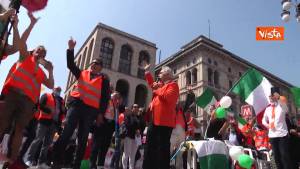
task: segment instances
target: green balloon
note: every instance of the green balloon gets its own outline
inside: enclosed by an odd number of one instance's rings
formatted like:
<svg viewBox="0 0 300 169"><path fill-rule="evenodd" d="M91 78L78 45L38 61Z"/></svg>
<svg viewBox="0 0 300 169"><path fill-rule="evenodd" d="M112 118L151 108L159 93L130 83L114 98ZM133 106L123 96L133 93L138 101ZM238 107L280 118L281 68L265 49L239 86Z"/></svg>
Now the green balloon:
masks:
<svg viewBox="0 0 300 169"><path fill-rule="evenodd" d="M227 113L225 109L221 107L220 107L216 109L216 117L222 119L220 118L225 118Z"/></svg>
<svg viewBox="0 0 300 169"><path fill-rule="evenodd" d="M89 160L82 160L81 163L80 169L90 169L90 167Z"/></svg>
<svg viewBox="0 0 300 169"><path fill-rule="evenodd" d="M247 169L251 169L252 163L253 165L253 160L249 155L243 154L239 156L238 162L240 166Z"/></svg>

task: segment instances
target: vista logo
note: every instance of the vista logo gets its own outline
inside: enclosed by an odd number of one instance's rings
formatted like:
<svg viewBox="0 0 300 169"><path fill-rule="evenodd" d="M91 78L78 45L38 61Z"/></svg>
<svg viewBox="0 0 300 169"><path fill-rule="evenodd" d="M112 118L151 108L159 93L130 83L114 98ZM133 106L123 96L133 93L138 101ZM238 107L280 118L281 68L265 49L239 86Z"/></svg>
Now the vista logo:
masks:
<svg viewBox="0 0 300 169"><path fill-rule="evenodd" d="M270 41L284 40L284 27L257 27L256 30L256 40L261 41L263 40Z"/></svg>

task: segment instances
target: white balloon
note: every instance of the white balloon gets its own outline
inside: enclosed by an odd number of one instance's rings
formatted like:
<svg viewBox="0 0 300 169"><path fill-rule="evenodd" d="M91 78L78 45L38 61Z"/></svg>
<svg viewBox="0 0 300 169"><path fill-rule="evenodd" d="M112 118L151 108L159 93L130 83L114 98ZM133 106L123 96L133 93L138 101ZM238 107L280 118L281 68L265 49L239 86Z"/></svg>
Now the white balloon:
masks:
<svg viewBox="0 0 300 169"><path fill-rule="evenodd" d="M243 147L239 146L232 146L229 151L229 154L232 159L237 161L238 160L240 155L244 154L244 150Z"/></svg>
<svg viewBox="0 0 300 169"><path fill-rule="evenodd" d="M232 103L232 99L228 96L225 96L221 98L220 102L220 106L224 108L229 108L230 107Z"/></svg>

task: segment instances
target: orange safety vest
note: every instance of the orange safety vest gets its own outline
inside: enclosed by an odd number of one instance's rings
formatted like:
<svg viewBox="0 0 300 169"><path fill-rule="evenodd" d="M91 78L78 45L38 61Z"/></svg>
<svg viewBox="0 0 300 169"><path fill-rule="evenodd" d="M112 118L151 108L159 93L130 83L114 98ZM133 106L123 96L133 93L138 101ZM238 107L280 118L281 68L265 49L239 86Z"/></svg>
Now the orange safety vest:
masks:
<svg viewBox="0 0 300 169"><path fill-rule="evenodd" d="M99 100L101 99L101 93L103 77L101 76L98 77L91 80L90 75L91 75L91 71L89 70L83 70L81 73L77 83L74 89L71 93L70 95L73 97L78 98L80 98L85 104L94 108L99 108L100 106Z"/></svg>
<svg viewBox="0 0 300 169"><path fill-rule="evenodd" d="M254 138L255 144L255 148L256 146L257 150L259 150L263 148L268 149L269 147L269 142L267 132L263 130L258 130L260 131L256 131L255 134Z"/></svg>
<svg viewBox="0 0 300 169"><path fill-rule="evenodd" d="M52 111L49 113L45 113L42 111L40 109L39 114L38 120L40 120L44 119L49 120L53 119L53 116L55 112L55 100L52 94L48 93L46 94L47 98L46 107L47 107Z"/></svg>
<svg viewBox="0 0 300 169"><path fill-rule="evenodd" d="M40 67L36 65L36 61L32 55L28 56L25 60L21 62L17 62L17 63L13 65L7 78L4 85L6 89L11 88L15 88L23 94L27 96L35 103L37 102L40 95L41 85L45 77L45 75L43 71Z"/></svg>

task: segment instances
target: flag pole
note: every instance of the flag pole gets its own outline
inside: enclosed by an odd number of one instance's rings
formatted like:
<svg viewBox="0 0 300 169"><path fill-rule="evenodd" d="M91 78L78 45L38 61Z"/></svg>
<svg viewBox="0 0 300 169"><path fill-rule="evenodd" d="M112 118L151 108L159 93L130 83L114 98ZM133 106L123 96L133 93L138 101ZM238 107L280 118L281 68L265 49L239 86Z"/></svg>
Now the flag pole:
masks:
<svg viewBox="0 0 300 169"><path fill-rule="evenodd" d="M1 48L0 57L0 65L3 58L3 55L8 42L8 38L11 33L11 31L13 27L13 23L11 23L9 29L7 33L7 37L6 35L5 37L6 31L7 30L9 25L10 19L8 19L2 32L1 31L0 40L3 41L4 39L4 44L2 50ZM23 0L13 0L12 2L11 0L10 7L11 7L15 9L17 14L19 13L20 5L21 7L21 1Z"/></svg>

